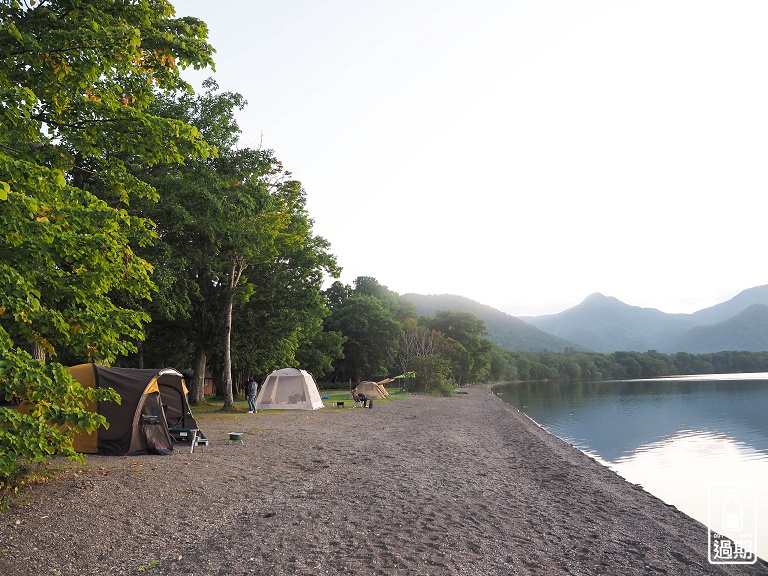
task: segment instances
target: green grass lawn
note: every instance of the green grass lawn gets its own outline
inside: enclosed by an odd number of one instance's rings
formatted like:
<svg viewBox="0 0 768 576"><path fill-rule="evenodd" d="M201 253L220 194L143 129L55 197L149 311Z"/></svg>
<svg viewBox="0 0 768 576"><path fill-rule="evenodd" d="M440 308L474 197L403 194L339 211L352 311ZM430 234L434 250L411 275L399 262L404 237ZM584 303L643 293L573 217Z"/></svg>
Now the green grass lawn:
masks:
<svg viewBox="0 0 768 576"><path fill-rule="evenodd" d="M352 405L351 391L347 389L324 389L320 391L321 396L329 396L322 401L326 407L330 407L334 402L348 402ZM206 396L204 403L199 404L192 406L193 414L199 414L211 413L223 410L223 399L213 396ZM375 403L384 402L389 402L409 395L398 389L388 390L390 396L384 399L377 398L373 399ZM235 412L248 413L248 403L246 398L242 397L236 397L234 402Z"/></svg>

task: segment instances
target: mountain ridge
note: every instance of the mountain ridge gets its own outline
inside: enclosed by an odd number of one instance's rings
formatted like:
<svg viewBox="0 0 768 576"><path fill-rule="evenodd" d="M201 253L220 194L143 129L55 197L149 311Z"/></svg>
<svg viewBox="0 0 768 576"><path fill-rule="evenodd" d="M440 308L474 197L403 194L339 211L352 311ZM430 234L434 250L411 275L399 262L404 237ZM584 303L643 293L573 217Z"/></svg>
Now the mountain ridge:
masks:
<svg viewBox="0 0 768 576"><path fill-rule="evenodd" d="M681 336L678 346L691 353L700 353L715 352L721 350L713 350L713 342L722 342L721 347L725 346L729 350L733 350L755 352L768 350L768 305L755 303L734 316L713 325L698 326L690 330Z"/></svg>
<svg viewBox="0 0 768 576"><path fill-rule="evenodd" d="M562 351L569 348L605 353L621 350L702 353L729 350L768 351L768 284L746 289L727 301L689 314L669 314L653 308L643 308L627 304L614 297L595 292L589 295L579 304L559 313L537 316L515 317L486 305L461 296L447 294L435 295L406 294L402 297L414 303L420 314L433 315L436 310L459 310L472 313L486 322L489 338L503 348L511 350L544 351Z"/></svg>
<svg viewBox="0 0 768 576"><path fill-rule="evenodd" d="M582 348L576 344L543 332L537 328L519 319L504 312L465 297L451 294L427 295L408 293L400 296L416 305L419 315L434 316L437 310L457 310L471 313L485 322L489 339L505 349L535 352L550 350L559 352L569 348Z"/></svg>

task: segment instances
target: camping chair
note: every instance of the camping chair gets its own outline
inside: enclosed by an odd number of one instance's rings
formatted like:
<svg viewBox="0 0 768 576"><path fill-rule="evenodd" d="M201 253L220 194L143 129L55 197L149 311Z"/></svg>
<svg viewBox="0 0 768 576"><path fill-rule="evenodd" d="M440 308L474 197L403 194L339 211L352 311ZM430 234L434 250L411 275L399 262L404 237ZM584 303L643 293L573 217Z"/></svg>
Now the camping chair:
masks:
<svg viewBox="0 0 768 576"><path fill-rule="evenodd" d="M365 394L358 393L356 387L352 392L354 403L354 407L365 407L366 403L366 398Z"/></svg>

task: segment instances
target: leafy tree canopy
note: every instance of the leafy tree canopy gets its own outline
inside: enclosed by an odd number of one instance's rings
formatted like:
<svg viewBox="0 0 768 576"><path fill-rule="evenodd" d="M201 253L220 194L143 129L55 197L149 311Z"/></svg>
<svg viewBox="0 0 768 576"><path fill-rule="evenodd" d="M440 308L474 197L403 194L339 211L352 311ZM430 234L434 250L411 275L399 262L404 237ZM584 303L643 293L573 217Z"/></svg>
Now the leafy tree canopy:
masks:
<svg viewBox="0 0 768 576"><path fill-rule="evenodd" d="M353 295L345 300L342 304L334 308L325 323L325 331L336 331L348 338L344 344L344 359L337 363L337 376L344 380L350 379L357 383L366 377L372 377L376 374L386 374L394 364L403 329L401 324L396 321L391 311L382 304L380 300L373 296Z"/></svg>
<svg viewBox="0 0 768 576"><path fill-rule="evenodd" d="M37 359L70 350L85 358L108 362L132 348L129 338L140 338L144 312L117 306L110 296L119 288L140 299L151 294L150 265L135 254L130 246L147 244L152 238L150 223L127 210L132 198L154 196L153 189L131 174L128 164L134 160L150 165L213 152L195 128L183 122L151 115L146 111L156 90L189 89L178 73L181 68L211 66L213 49L207 44L207 26L195 18L175 18L172 5L164 0L133 2L54 0L21 2L14 0L0 4L0 177L0 295L0 390L6 401L32 400L34 407L29 414L0 408L0 475L12 473L18 458L41 459L58 451L73 456L70 436L51 425L68 423L90 429L105 422L99 416L88 416L83 407L92 394L79 387L59 364L47 366L21 348L32 348Z"/></svg>

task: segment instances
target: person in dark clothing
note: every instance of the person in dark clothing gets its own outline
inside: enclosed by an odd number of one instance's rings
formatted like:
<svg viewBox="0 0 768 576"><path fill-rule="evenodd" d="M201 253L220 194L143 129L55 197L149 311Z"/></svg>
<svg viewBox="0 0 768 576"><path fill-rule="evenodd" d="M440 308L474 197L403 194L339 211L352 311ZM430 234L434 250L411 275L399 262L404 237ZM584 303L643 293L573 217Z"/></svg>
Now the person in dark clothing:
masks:
<svg viewBox="0 0 768 576"><path fill-rule="evenodd" d="M361 402L365 407L366 404L366 399L367 399L366 395L360 392L358 392L358 388L356 387L355 387L352 392L353 399L357 404L357 402Z"/></svg>
<svg viewBox="0 0 768 576"><path fill-rule="evenodd" d="M248 398L249 408L248 413L256 413L256 399L258 388L258 383L251 377L248 382L246 386L246 394Z"/></svg>

